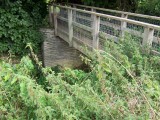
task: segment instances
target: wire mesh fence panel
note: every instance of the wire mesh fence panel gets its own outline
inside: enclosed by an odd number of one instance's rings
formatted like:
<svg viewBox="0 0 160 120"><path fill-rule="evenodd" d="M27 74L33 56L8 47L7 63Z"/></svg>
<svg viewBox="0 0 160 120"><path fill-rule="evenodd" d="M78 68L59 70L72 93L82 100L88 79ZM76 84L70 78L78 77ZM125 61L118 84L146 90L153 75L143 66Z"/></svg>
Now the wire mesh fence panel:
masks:
<svg viewBox="0 0 160 120"><path fill-rule="evenodd" d="M92 25L91 14L89 14L81 12L75 11L77 12L73 12L76 14L73 14L73 18L74 22L78 23L82 25L84 25L88 27L91 27Z"/></svg>
<svg viewBox="0 0 160 120"><path fill-rule="evenodd" d="M132 16L130 15L129 14L128 19L130 19L143 22L152 24L157 25L159 25L160 27L160 20L153 19L149 18L140 17L136 16Z"/></svg>
<svg viewBox="0 0 160 120"><path fill-rule="evenodd" d="M131 30L136 31L138 32L136 33L140 32L138 33L143 33L144 31L144 27L143 26L130 23L127 23L126 29L127 28Z"/></svg>
<svg viewBox="0 0 160 120"><path fill-rule="evenodd" d="M74 26L73 29L73 36L76 40L80 41L89 46L92 46L92 37L91 32L87 31L76 26Z"/></svg>
<svg viewBox="0 0 160 120"><path fill-rule="evenodd" d="M93 21L91 19L91 14L84 13L76 11L73 11L73 36L75 39L80 41L89 46L93 45L92 44L92 29L91 31L92 27L92 23Z"/></svg>
<svg viewBox="0 0 160 120"><path fill-rule="evenodd" d="M155 30L154 33L153 42L152 46L154 49L159 51L160 53L160 30Z"/></svg>
<svg viewBox="0 0 160 120"><path fill-rule="evenodd" d="M142 39L143 41L142 37L143 39L144 27L143 26L130 23L127 23L126 29L125 32L129 34L129 36L130 34L132 38L138 40L140 45L141 43L142 45Z"/></svg>
<svg viewBox="0 0 160 120"><path fill-rule="evenodd" d="M64 18L68 19L68 9L62 8L60 8L60 11L58 15Z"/></svg>
<svg viewBox="0 0 160 120"><path fill-rule="evenodd" d="M65 41L69 42L69 38L68 33L69 33L68 24L68 10L63 8L60 8L60 11L57 17L57 30L58 36L65 40Z"/></svg>
<svg viewBox="0 0 160 120"><path fill-rule="evenodd" d="M99 47L100 49L104 49L105 44L105 40L108 40L106 39L117 41L117 37L120 37L121 33L121 21L116 20L102 17L100 17L100 34L99 38L100 36L99 43Z"/></svg>
<svg viewBox="0 0 160 120"><path fill-rule="evenodd" d="M60 37L66 41L69 42L69 41L68 37L69 39L68 34L69 33L68 26L68 21L65 21L58 18L57 21L57 27L58 25L57 30L59 37Z"/></svg>
<svg viewBox="0 0 160 120"><path fill-rule="evenodd" d="M60 11L57 18L57 27L59 36L61 37L68 42L78 41L88 46L104 50L106 40L118 41L119 39L124 38L125 38L125 35L130 35L132 39L137 40L140 44L144 45L145 44L152 44L152 46L156 49L160 47L160 30L157 29L160 28L156 25L160 25L159 21L158 20L154 20L152 21L151 19L143 18L144 16L140 17L132 15L127 15L127 13L122 14L121 12L114 12L110 11L96 10L100 13L95 13L87 11L91 8L84 8L88 10L84 11L77 9L73 9L69 7L60 7ZM106 16L103 14L111 15L113 16ZM118 16L119 17L114 17L114 16ZM132 19L133 20L128 20L128 19ZM122 19L122 17L124 18L126 19Z"/></svg>

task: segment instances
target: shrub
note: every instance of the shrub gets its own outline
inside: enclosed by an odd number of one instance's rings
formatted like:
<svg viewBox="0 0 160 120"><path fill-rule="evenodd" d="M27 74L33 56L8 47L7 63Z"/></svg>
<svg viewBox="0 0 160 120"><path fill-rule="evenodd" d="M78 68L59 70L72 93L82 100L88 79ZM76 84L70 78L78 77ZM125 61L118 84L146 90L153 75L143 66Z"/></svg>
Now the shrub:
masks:
<svg viewBox="0 0 160 120"><path fill-rule="evenodd" d="M58 74L57 74L49 68L41 68L42 74L47 82L46 86L39 85L38 82L41 77L34 75L35 67L29 57L25 57L22 59L20 64L12 65L2 62L0 65L0 86L0 114L2 119L42 119L46 120L59 119L72 120L76 119L91 120L111 120L109 119L118 120L125 120L132 119L130 120L140 119L138 120L160 119L160 112L159 108L160 104L160 84L159 80L160 66L160 57L149 54L144 54L139 44L129 37L126 37L125 41L120 41L118 45L113 42L106 42L106 51L96 51L95 50L92 61L87 58L82 58L91 66L91 71L87 73L80 70L74 70L68 69Z"/></svg>
<svg viewBox="0 0 160 120"><path fill-rule="evenodd" d="M15 54L22 55L26 53L27 53L27 49L25 49L26 44L28 43L32 43L33 48L36 52L40 48L39 45L42 42L41 35L38 30L36 26L34 24L33 20L29 15L29 14L22 9L22 3L19 1L13 3L10 3L8 7L6 8L0 8L0 53L4 52L8 52L9 50Z"/></svg>

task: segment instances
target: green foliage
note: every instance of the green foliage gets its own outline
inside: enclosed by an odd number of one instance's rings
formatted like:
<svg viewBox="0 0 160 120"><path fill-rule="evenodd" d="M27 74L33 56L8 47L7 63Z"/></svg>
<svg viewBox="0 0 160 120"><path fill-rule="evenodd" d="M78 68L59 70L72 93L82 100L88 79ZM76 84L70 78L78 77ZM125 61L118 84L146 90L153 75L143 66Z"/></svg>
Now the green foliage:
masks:
<svg viewBox="0 0 160 120"><path fill-rule="evenodd" d="M80 70L75 70L67 69L58 74L57 74L49 68L41 68L42 73L47 83L45 86L39 85L38 82L41 76L34 76L35 67L29 57L25 57L22 59L20 64L12 65L2 62L0 65L0 86L0 109L1 119L20 119L18 120L27 119L38 119L51 120L55 119L60 120L73 120L77 119L88 120L133 120L137 119L139 120L160 119L160 112L159 108L160 104L159 100L160 96L160 75L159 77L160 69L160 57L144 53L140 45L128 36L124 41L121 41L117 44L108 41L106 44L106 51L95 51L93 57L92 61L83 57L84 60L90 65L91 71L87 73Z"/></svg>
<svg viewBox="0 0 160 120"><path fill-rule="evenodd" d="M137 11L141 13L146 14L160 16L160 1L158 0L140 0L139 4L138 9Z"/></svg>
<svg viewBox="0 0 160 120"><path fill-rule="evenodd" d="M33 47L36 50L34 51L38 51L39 47L39 44L42 42L41 35L38 30L36 26L35 28L34 22L35 23L34 21L27 12L22 9L22 3L19 1L16 2L8 4L10 5L6 8L0 8L0 53L7 52L10 50L12 53L22 55L26 53L27 53L27 49L25 49L26 44L28 43L32 43Z"/></svg>

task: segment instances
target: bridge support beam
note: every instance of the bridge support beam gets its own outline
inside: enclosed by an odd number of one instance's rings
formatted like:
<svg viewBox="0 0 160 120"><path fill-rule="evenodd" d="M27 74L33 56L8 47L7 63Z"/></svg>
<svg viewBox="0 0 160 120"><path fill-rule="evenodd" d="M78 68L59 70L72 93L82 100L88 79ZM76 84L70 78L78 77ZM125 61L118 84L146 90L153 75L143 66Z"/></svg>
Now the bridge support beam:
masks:
<svg viewBox="0 0 160 120"><path fill-rule="evenodd" d="M99 47L99 36L100 22L100 17L95 15L94 14L93 18L92 31L93 29L92 33L93 39L93 48L98 49Z"/></svg>
<svg viewBox="0 0 160 120"><path fill-rule="evenodd" d="M152 46L152 44L154 37L154 29L150 28L145 28L144 31L143 39L142 44L144 46Z"/></svg>
<svg viewBox="0 0 160 120"><path fill-rule="evenodd" d="M121 37L124 38L125 34L125 30L127 26L127 22L121 21ZM127 20L128 16L127 14L122 14L121 16L122 18L126 18Z"/></svg>
<svg viewBox="0 0 160 120"><path fill-rule="evenodd" d="M54 26L55 32L55 36L57 36L57 25L58 27L57 22L57 15L58 13L56 11L56 6L54 6L53 10L54 8Z"/></svg>
<svg viewBox="0 0 160 120"><path fill-rule="evenodd" d="M69 44L71 47L73 43L72 39L73 41L73 21L72 23L73 19L72 21L73 17L72 10L70 9L68 9L68 21L69 35Z"/></svg>
<svg viewBox="0 0 160 120"><path fill-rule="evenodd" d="M53 12L51 7L53 6L49 5L48 7L49 13L49 22L51 27L53 27Z"/></svg>
<svg viewBox="0 0 160 120"><path fill-rule="evenodd" d="M76 22L76 11L71 12L73 13L73 21ZM73 8L76 8L76 5L73 5Z"/></svg>

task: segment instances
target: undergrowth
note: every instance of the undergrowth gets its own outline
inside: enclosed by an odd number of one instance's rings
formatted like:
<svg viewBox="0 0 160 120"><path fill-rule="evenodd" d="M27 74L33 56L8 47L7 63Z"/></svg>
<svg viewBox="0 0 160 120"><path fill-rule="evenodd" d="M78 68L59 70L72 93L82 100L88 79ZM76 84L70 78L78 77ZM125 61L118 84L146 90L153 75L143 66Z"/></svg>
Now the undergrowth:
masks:
<svg viewBox="0 0 160 120"><path fill-rule="evenodd" d="M39 45L43 42L42 35L39 31L39 27L38 24L42 24L37 22L42 20L41 19L37 17L40 17L40 12L38 12L38 7L41 8L38 2L38 6L33 6L35 7L35 11L33 8L33 12L27 12L26 8L30 10L29 3L25 5L23 3L21 0L16 0L18 1L11 1L6 5L1 5L1 0L0 3L0 54L6 53L9 52L18 56L22 56L28 54L28 50L24 47L28 44L26 43L32 43L32 46L37 54L40 49ZM23 8L25 7L26 9Z"/></svg>
<svg viewBox="0 0 160 120"><path fill-rule="evenodd" d="M28 56L22 58L20 64L13 65L8 63L0 62L0 115L0 119L5 120L13 120L11 119L20 120L26 119L41 120L79 120L77 119L88 120L146 120L151 119L156 120L160 119L160 69L160 57L149 54L144 52L140 45L129 37L126 37L125 41L120 41L118 45L113 42L106 42L106 51L95 51L92 59L81 57L90 67L91 71L87 73L81 70L73 70L68 68L57 74L50 68L44 68L38 63L38 69L45 78L44 84L39 84L40 76L34 75L35 67L34 62L37 61L36 56L31 56L35 61L33 62Z"/></svg>

